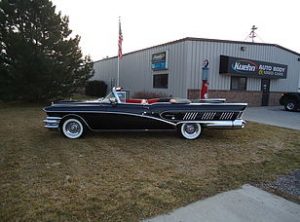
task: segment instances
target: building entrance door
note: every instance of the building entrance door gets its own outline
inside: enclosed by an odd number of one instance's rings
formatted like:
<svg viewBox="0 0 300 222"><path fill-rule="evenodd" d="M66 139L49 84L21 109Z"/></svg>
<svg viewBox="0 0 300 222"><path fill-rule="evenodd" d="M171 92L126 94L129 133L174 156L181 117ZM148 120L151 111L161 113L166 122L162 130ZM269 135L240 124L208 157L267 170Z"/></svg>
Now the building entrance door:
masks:
<svg viewBox="0 0 300 222"><path fill-rule="evenodd" d="M268 106L269 102L270 85L270 79L262 79L261 82L262 99L261 105L264 106Z"/></svg>

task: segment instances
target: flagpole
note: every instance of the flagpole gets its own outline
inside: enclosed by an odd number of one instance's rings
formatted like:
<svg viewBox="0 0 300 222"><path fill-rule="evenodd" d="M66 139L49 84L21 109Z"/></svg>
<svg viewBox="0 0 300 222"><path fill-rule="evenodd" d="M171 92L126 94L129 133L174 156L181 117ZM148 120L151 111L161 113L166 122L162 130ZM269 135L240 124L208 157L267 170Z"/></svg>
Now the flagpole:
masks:
<svg viewBox="0 0 300 222"><path fill-rule="evenodd" d="M119 84L120 70L120 58L118 55L117 69L117 87L121 86Z"/></svg>
<svg viewBox="0 0 300 222"><path fill-rule="evenodd" d="M121 23L120 16L118 17L119 21L119 25L118 23L119 29L118 44L118 54L117 69L117 87L121 86L120 85L120 59L121 53L120 55L120 50L122 50L122 41L121 36L122 38L121 27Z"/></svg>

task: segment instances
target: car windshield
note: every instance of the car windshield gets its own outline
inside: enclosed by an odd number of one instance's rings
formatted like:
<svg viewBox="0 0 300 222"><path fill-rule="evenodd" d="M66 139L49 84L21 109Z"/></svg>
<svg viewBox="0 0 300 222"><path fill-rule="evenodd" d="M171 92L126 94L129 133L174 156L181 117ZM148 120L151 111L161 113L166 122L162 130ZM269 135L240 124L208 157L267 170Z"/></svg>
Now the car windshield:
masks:
<svg viewBox="0 0 300 222"><path fill-rule="evenodd" d="M115 97L111 91L104 99L110 100L108 99L113 98Z"/></svg>
<svg viewBox="0 0 300 222"><path fill-rule="evenodd" d="M117 103L125 103L126 101L126 92L124 91L119 91L118 89L118 91L114 88L113 87L112 92L111 92L103 99L99 101L102 103L111 103L111 100L114 98L115 99Z"/></svg>
<svg viewBox="0 0 300 222"><path fill-rule="evenodd" d="M105 96L107 97L105 97L99 101L102 103L111 103L110 100L111 98L115 98L114 94L111 92L107 95Z"/></svg>

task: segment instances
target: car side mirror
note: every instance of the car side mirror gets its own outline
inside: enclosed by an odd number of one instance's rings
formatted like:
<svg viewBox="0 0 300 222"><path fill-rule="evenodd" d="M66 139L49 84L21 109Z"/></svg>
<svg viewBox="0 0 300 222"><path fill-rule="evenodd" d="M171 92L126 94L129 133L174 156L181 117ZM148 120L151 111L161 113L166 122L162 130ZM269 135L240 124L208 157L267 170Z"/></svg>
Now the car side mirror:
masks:
<svg viewBox="0 0 300 222"><path fill-rule="evenodd" d="M117 104L117 99L114 97L110 98L109 99L110 103L113 104Z"/></svg>

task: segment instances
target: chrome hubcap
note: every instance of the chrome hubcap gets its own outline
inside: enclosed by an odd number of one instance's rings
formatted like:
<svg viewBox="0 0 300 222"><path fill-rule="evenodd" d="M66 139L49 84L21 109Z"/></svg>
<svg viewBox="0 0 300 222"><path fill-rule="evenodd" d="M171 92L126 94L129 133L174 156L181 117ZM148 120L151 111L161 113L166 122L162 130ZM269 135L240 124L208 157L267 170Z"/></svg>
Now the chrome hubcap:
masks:
<svg viewBox="0 0 300 222"><path fill-rule="evenodd" d="M181 127L181 133L184 138L189 139L194 139L198 138L201 133L201 125L197 123L184 123Z"/></svg>
<svg viewBox="0 0 300 222"><path fill-rule="evenodd" d="M71 122L67 124L66 127L66 131L71 134L75 134L75 135L79 133L81 129L80 128L79 124L75 122Z"/></svg>
<svg viewBox="0 0 300 222"><path fill-rule="evenodd" d="M196 132L197 131L197 127L193 124L186 124L185 126L185 130L188 134L192 134Z"/></svg>

